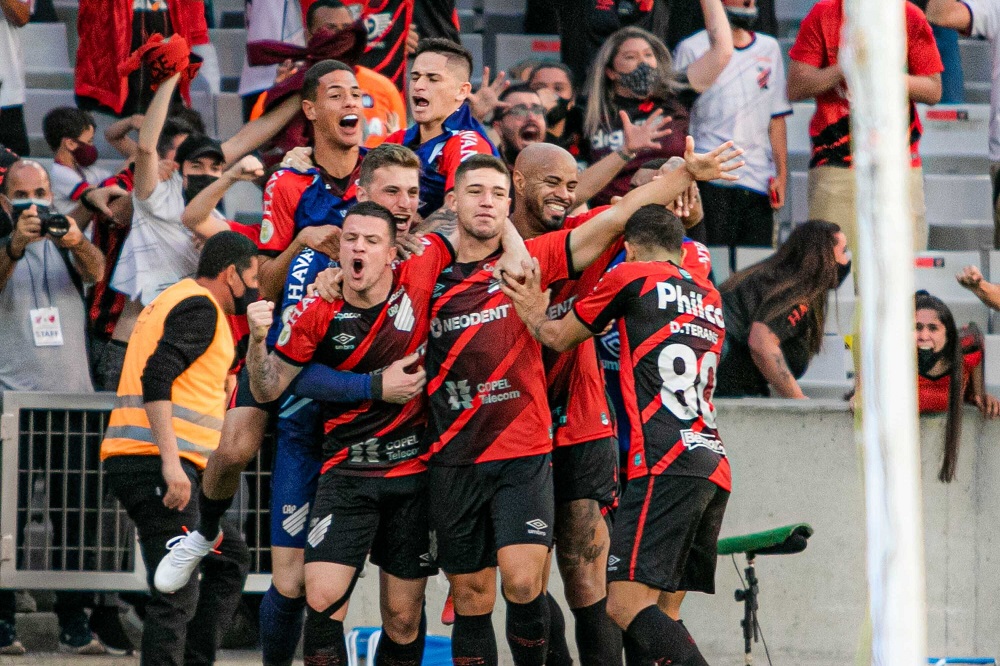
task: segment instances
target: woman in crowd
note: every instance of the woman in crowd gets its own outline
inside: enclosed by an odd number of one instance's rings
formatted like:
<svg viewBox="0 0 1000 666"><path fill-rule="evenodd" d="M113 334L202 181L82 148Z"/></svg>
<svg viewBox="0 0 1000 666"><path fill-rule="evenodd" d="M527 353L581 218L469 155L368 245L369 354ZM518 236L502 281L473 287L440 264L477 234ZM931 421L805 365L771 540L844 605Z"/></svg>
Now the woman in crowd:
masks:
<svg viewBox="0 0 1000 666"><path fill-rule="evenodd" d="M771 257L732 275L721 287L727 334L717 377L716 397L769 396L772 390L780 397L801 399L805 397L797 381L805 372L811 359L820 349L824 335L828 293L839 286L849 273L851 262L846 250L846 238L837 225L822 221L809 221L796 227L786 241Z"/></svg>
<svg viewBox="0 0 1000 666"><path fill-rule="evenodd" d="M711 36L711 47L703 56L692 62L684 72L674 72L671 56L665 44L652 33L637 27L622 28L606 39L592 64L586 88L588 101L584 121L585 144L589 141L587 160L592 164L614 152L627 164L609 186L592 199L594 205L608 204L612 196L624 196L629 190L630 179L641 163L650 159L683 156L690 108L698 94L711 86L728 63L733 53L732 35L721 0L699 0L706 19L706 28ZM626 115L634 124L666 122L672 133L663 139L660 149L644 151L640 160L625 151L621 114Z"/></svg>
<svg viewBox="0 0 1000 666"><path fill-rule="evenodd" d="M944 455L938 477L941 482L950 482L954 479L961 434L963 401L977 406L986 418L994 418L1000 415L1000 401L985 392L982 345L981 337L974 333L960 337L951 311L944 302L924 291L917 291L915 301L916 318L915 339L917 354L919 413L947 413Z"/></svg>

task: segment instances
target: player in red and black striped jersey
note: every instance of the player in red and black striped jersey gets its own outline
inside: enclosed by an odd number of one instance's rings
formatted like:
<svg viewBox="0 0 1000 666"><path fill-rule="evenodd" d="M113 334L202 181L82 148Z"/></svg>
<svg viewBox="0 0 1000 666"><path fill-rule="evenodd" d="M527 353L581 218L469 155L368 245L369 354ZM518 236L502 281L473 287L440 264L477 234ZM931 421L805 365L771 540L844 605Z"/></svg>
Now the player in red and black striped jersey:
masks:
<svg viewBox="0 0 1000 666"><path fill-rule="evenodd" d="M316 298L305 298L283 327L273 354L267 353L266 338L274 305L260 301L248 310L253 335L248 361L252 389L257 400L268 403L284 391L306 363L315 361L337 370L372 374L376 398L353 403L323 404L325 462L313 505L305 556L306 596L309 605L305 637L305 657L340 656L347 662L342 626L352 588L368 554L382 568L385 632L379 654L405 663L422 654L421 616L426 575L432 573L425 494L426 444L422 437L426 420L423 370L403 371L416 363L427 338L429 304L436 275L454 259L449 244L437 235L425 238L425 251L391 269L395 259L395 220L388 210L372 202L362 202L347 215L341 240L345 298L331 302Z"/></svg>
<svg viewBox="0 0 1000 666"><path fill-rule="evenodd" d="M508 279L503 288L534 335L547 346L563 351L600 332L615 320L621 340L622 384L632 429L628 487L619 508L608 561L608 613L649 661L696 665L707 664L684 627L657 607L662 595L683 590L714 592L716 544L731 486L731 474L724 447L718 435L712 400L717 366L725 335L721 296L707 277L694 277L680 266L684 227L678 218L661 206L645 206L630 218L625 230L626 263L618 265L602 278L591 294L573 305L573 313L555 321L548 318L549 297L541 291L540 270L531 270L524 285Z"/></svg>
<svg viewBox="0 0 1000 666"><path fill-rule="evenodd" d="M554 514L551 466L551 419L544 392L541 350L511 311L511 303L490 274L497 250L499 230L509 207L509 180L505 166L497 158L475 155L458 167L448 205L458 218L459 240L456 263L443 272L435 288L427 360L431 450L429 489L435 500L431 507L431 523L438 547L438 562L452 581L456 615L452 646L454 660L489 658L485 651L494 642L486 614L493 608L492 582L499 564L508 611L507 637L516 663L540 663L547 649L549 604L542 591ZM619 212L649 201L663 205L685 190L692 180L688 170L680 170L651 187L638 188L618 205L576 229L550 233L527 241L528 250L539 262L545 285L577 274L592 264L620 235L625 222ZM705 157L691 153L689 168L703 178L716 178L740 165L721 166L740 153L726 153L727 146Z"/></svg>
<svg viewBox="0 0 1000 666"><path fill-rule="evenodd" d="M576 635L581 664L610 664L621 652L621 635L605 612L606 564L610 533L604 515L618 500L618 454L614 424L594 343L590 338L573 349L562 353L545 348L543 352L554 431L553 471L556 513L555 533L556 549L568 603L576 619ZM622 230L629 215L649 199L634 196L612 208L605 206L567 218L576 200L578 172L571 153L550 144L527 145L516 161L513 180L517 196L512 221L524 238L536 238L559 230L575 229L598 216ZM568 312L576 301L590 293L622 248L620 237L599 259L574 279L558 280L550 286L552 294L548 317L556 319Z"/></svg>

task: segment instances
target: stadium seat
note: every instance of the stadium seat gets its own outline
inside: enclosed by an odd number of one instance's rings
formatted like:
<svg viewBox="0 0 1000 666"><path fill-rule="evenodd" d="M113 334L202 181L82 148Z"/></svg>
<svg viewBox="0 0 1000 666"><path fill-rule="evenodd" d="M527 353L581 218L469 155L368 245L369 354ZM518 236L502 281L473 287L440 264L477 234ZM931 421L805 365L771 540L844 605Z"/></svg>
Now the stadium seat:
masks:
<svg viewBox="0 0 1000 666"><path fill-rule="evenodd" d="M808 167L809 158L811 150L809 130L809 124L815 110L815 105L809 101L808 103L796 103L792 105L793 111L791 116L786 117L787 133L787 142L789 157L789 169L793 171L805 171Z"/></svg>
<svg viewBox="0 0 1000 666"><path fill-rule="evenodd" d="M470 52L472 56L473 64L471 79L474 88L478 87L482 80L482 75L484 64L484 54L483 37L481 34L463 33L459 36L462 43Z"/></svg>
<svg viewBox="0 0 1000 666"><path fill-rule="evenodd" d="M1000 394L1000 335L986 335L984 347L984 379L988 393L996 395Z"/></svg>
<svg viewBox="0 0 1000 666"><path fill-rule="evenodd" d="M496 52L495 63L498 70L505 70L525 60L531 59L560 61L560 40L558 35L497 34L495 38L495 48Z"/></svg>
<svg viewBox="0 0 1000 666"><path fill-rule="evenodd" d="M70 59L66 25L62 23L29 23L20 30L26 70L26 83L29 88L72 89L73 85L74 72Z"/></svg>
<svg viewBox="0 0 1000 666"><path fill-rule="evenodd" d="M775 9L777 20L785 22L800 22L808 13L815 1L816 0L783 0L785 1L775 3Z"/></svg>
<svg viewBox="0 0 1000 666"><path fill-rule="evenodd" d="M712 246L708 248L711 256L713 276L714 276L716 286L720 285L727 280L731 273L728 246Z"/></svg>
<svg viewBox="0 0 1000 666"><path fill-rule="evenodd" d="M794 171L790 173L788 184L786 188L786 207L790 207L791 211L791 218L793 225L809 220L808 193L808 174L804 171Z"/></svg>
<svg viewBox="0 0 1000 666"><path fill-rule="evenodd" d="M223 86L223 90L230 91L235 91L238 86L238 81L243 69L246 52L247 33L245 29L225 28L210 30L210 39L216 49Z"/></svg>
<svg viewBox="0 0 1000 666"><path fill-rule="evenodd" d="M924 181L927 222L931 225L941 224L954 225L960 224L973 225L987 223L992 224L992 185L988 175L961 175L927 174Z"/></svg>
<svg viewBox="0 0 1000 666"><path fill-rule="evenodd" d="M217 135L220 140L225 140L234 136L243 127L242 116L242 98L236 93L224 92L217 96L215 101L217 122Z"/></svg>
<svg viewBox="0 0 1000 666"><path fill-rule="evenodd" d="M988 104L965 104L961 105L939 105L932 107L917 105L923 127L920 149L925 173L988 174L989 170L988 161L988 140L990 113Z"/></svg>
<svg viewBox="0 0 1000 666"><path fill-rule="evenodd" d="M483 13L486 15L494 15L523 17L526 10L526 0L483 0Z"/></svg>
<svg viewBox="0 0 1000 666"><path fill-rule="evenodd" d="M944 301L952 311L957 325L961 326L974 321L985 333L988 329L988 309L970 292L962 287L955 279L955 274L967 265L981 265L981 255L977 252L956 252L930 251L918 254L915 271L915 288L925 290Z"/></svg>
<svg viewBox="0 0 1000 666"><path fill-rule="evenodd" d="M823 345L818 354L811 359L807 371L798 381L804 393L811 398L826 398L839 399L852 388L854 375L852 354L845 346L844 339L841 335L828 332L824 337Z"/></svg>

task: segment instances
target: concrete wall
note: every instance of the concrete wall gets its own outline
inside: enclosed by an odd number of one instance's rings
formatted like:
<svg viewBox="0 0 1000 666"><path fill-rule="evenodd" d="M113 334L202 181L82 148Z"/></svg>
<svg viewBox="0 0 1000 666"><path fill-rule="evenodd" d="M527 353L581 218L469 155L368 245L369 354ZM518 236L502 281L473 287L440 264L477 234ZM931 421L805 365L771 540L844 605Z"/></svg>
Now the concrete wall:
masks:
<svg viewBox="0 0 1000 666"><path fill-rule="evenodd" d="M722 536L756 531L795 522L809 522L816 530L805 553L791 556L759 557L756 565L761 587L759 618L775 664L803 666L840 666L853 663L866 614L864 512L861 457L854 442L853 419L841 401L719 401L719 425L733 465L734 487ZM996 528L1000 523L1000 495L995 489L1000 476L1000 422L985 423L972 408L965 412L962 446L956 480L948 486L935 479L943 450L944 416L921 418L924 509L930 654L936 656L1000 656L1000 583ZM741 606L731 596L740 583L730 558L719 560L716 596L692 595L685 603L685 621L711 664L742 663ZM359 585L349 623L377 624L376 577L373 570ZM438 618L446 587L431 580L428 608L433 633L442 633ZM501 601L495 614L498 642L505 653ZM754 647L758 663L764 663L763 645ZM568 633L572 637L572 617L567 615ZM556 583L553 590L561 600L561 590ZM737 557L741 571L746 562Z"/></svg>

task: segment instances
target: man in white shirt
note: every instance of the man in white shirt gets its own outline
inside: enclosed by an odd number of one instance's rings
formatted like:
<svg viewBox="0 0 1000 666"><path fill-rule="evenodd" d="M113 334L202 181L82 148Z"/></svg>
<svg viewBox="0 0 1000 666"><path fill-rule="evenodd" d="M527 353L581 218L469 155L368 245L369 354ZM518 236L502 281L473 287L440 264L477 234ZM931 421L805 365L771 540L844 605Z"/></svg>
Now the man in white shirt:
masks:
<svg viewBox="0 0 1000 666"><path fill-rule="evenodd" d="M719 181L700 185L705 214L702 237L698 238L697 227L689 232L690 236L711 245L746 246L771 246L773 241L774 211L784 206L787 178L787 146L785 117L793 112L787 97L784 65L779 44L773 37L751 31L758 13L755 0L722 0L732 29L735 50L729 63L712 86L699 96L691 112L690 130L695 139L696 150L703 150L731 140L744 149L745 166L741 169L738 184ZM674 66L681 71L710 49L708 34L703 30L682 41L677 47Z"/></svg>
<svg viewBox="0 0 1000 666"><path fill-rule="evenodd" d="M14 152L24 156L30 154L30 149L23 111L25 100L25 67L18 29L28 23L31 13L31 0L0 0L0 142Z"/></svg>
<svg viewBox="0 0 1000 666"><path fill-rule="evenodd" d="M43 120L43 135L54 155L54 162L51 171L53 206L60 214L70 215L76 207L83 192L90 188L98 185L112 174L96 166L98 151L94 144L95 124L91 114L74 107L59 107L48 112Z"/></svg>
<svg viewBox="0 0 1000 666"><path fill-rule="evenodd" d="M989 134L989 155L993 188L994 230L994 247L1000 250L1000 56L1000 4L995 0L929 0L925 9L928 20L935 25L956 30L963 35L989 40L992 52L991 116Z"/></svg>

